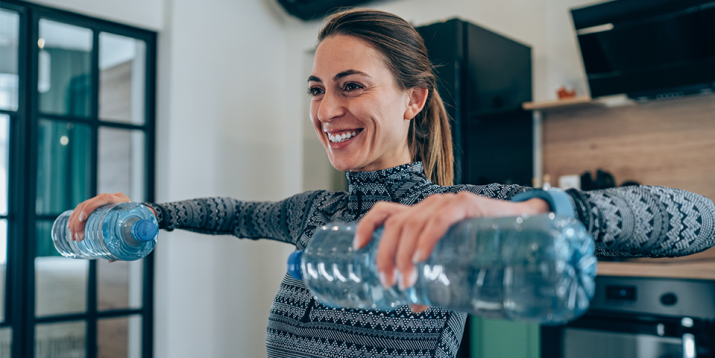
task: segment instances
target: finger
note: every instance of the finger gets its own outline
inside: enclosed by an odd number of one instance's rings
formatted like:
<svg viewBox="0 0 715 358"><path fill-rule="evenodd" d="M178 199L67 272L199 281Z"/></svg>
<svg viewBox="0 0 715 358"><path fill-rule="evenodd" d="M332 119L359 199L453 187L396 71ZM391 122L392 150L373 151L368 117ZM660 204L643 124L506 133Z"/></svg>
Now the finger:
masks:
<svg viewBox="0 0 715 358"><path fill-rule="evenodd" d="M77 219L79 216L80 209L84 202L78 204L72 212L68 220L68 227L71 233L72 238L70 239L74 240L75 226Z"/></svg>
<svg viewBox="0 0 715 358"><path fill-rule="evenodd" d="M129 201L122 193L112 194L103 193L98 195L95 197L84 202L83 206L79 211L79 216L75 225L77 231L76 238L79 242L84 239L86 222L90 215L98 208L105 205L118 202Z"/></svg>
<svg viewBox="0 0 715 358"><path fill-rule="evenodd" d="M376 259L379 277L383 287L388 288L394 285L396 277L395 255L401 234L403 219L397 214L392 216L385 221L383 233L379 245Z"/></svg>
<svg viewBox="0 0 715 358"><path fill-rule="evenodd" d="M408 216L404 222L395 258L396 262L396 266L402 278L399 283L399 289L404 290L412 286L417 281L417 272L412 261L412 258L416 250L419 235L423 230L430 217L437 214L436 209L440 207L442 202L449 199L449 195L433 195L436 199L428 201L424 201L410 208L406 213Z"/></svg>
<svg viewBox="0 0 715 358"><path fill-rule="evenodd" d="M354 239L353 246L356 250L361 248L369 243L375 230L383 225L386 219L393 214L408 207L400 204L387 202L379 202L369 210L367 214L362 218L357 227Z"/></svg>
<svg viewBox="0 0 715 358"><path fill-rule="evenodd" d="M78 234L80 229L79 222L79 216L82 209L86 202L81 202L75 209L71 215L69 219L68 227L70 231L71 236L71 240L77 241L79 237Z"/></svg>
<svg viewBox="0 0 715 358"><path fill-rule="evenodd" d="M445 202L444 205L437 209L439 214L431 217L425 225L423 230L418 236L415 253L412 258L413 263L422 262L430 256L436 244L447 232L452 225L466 218L468 213L466 208L461 204L454 202Z"/></svg>
<svg viewBox="0 0 715 358"><path fill-rule="evenodd" d="M412 312L416 313L420 313L425 311L430 308L428 307L430 306L422 305L410 305L410 308Z"/></svg>

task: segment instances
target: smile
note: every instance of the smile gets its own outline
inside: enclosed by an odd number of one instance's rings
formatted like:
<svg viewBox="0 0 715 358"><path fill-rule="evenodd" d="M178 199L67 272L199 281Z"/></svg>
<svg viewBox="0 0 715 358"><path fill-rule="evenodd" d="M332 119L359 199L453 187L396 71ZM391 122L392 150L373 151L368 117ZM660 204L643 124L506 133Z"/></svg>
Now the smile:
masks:
<svg viewBox="0 0 715 358"><path fill-rule="evenodd" d="M354 137L359 134L362 130L363 129L357 129L359 130L350 131L339 134L332 134L328 133L328 139L333 143L341 143L346 141Z"/></svg>

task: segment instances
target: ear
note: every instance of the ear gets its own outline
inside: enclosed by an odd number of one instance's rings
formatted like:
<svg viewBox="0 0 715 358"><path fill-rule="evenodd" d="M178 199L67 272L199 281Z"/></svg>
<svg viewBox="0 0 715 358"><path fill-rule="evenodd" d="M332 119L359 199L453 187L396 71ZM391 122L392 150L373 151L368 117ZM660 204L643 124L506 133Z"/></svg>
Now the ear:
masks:
<svg viewBox="0 0 715 358"><path fill-rule="evenodd" d="M429 92L427 88L419 87L413 87L407 91L408 98L408 102L407 107L404 114L404 119L409 120L413 119L416 115L420 113L425 106L428 95Z"/></svg>

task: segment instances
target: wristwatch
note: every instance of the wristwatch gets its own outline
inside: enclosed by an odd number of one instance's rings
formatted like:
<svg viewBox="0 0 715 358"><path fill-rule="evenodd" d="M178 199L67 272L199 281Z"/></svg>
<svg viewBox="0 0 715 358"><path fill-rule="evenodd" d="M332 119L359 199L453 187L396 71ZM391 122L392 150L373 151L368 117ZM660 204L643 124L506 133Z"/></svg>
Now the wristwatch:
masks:
<svg viewBox="0 0 715 358"><path fill-rule="evenodd" d="M553 213L569 217L574 217L574 208L569 196L565 191L557 188L549 188L548 190L536 189L520 193L514 196L511 200L513 202L522 202L534 198L539 198L545 200L549 205Z"/></svg>

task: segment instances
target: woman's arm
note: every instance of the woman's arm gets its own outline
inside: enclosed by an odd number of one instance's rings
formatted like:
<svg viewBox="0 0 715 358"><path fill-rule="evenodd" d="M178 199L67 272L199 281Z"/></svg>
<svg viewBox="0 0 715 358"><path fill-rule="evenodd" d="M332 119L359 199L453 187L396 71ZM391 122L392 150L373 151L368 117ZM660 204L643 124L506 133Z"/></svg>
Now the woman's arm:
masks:
<svg viewBox="0 0 715 358"><path fill-rule="evenodd" d="M583 223L595 239L598 256L644 256L653 257L689 255L715 246L715 206L712 201L700 195L677 189L660 187L638 186L583 192L571 189L567 192L573 201L575 217ZM395 278L393 272L397 268L402 279L401 286L410 287L414 263L422 261L430 255L433 247L451 225L467 217L506 216L544 212L543 200L535 199L520 203L507 202L516 194L533 189L519 186L494 184L486 186L460 185L447 188L446 193L429 196L412 207L393 203L379 203L363 218L356 233L355 247L361 247L368 243L375 228L385 226L377 257L379 270L386 286L391 286Z"/></svg>
<svg viewBox="0 0 715 358"><path fill-rule="evenodd" d="M574 203L575 216L584 224L595 240L596 246L596 254L600 256L641 257L669 257L689 255L705 250L715 245L715 206L710 199L688 191L657 186L628 186L617 188L589 191L567 190Z"/></svg>
<svg viewBox="0 0 715 358"><path fill-rule="evenodd" d="M675 189L659 186L646 186L642 185L587 191L571 189L567 191L574 208L574 216L583 223L595 240L596 252L597 256L642 257L669 257L690 255L707 249L715 245L715 206L711 200L700 195L680 189ZM496 199L509 200L519 193L533 189L514 185L491 184L482 186L460 185L450 187L450 191L468 191L478 195Z"/></svg>
<svg viewBox="0 0 715 358"><path fill-rule="evenodd" d="M311 207L314 199L319 192L305 192L277 202L264 201L262 202L244 201L226 197L211 197L159 204L151 203L143 203L155 212L160 228L169 231L176 229L182 229L194 232L217 235L233 235L237 237L255 239L266 238L295 244L301 233L304 219Z"/></svg>

